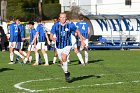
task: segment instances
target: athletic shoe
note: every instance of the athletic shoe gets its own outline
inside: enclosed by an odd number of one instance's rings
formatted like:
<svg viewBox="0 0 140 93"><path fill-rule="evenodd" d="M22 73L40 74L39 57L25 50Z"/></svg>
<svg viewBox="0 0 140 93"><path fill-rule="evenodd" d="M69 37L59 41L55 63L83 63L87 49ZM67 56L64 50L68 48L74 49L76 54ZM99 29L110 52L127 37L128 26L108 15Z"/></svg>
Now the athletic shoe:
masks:
<svg viewBox="0 0 140 93"><path fill-rule="evenodd" d="M66 82L70 83L70 72L66 73L65 74L65 78Z"/></svg>
<svg viewBox="0 0 140 93"><path fill-rule="evenodd" d="M14 63L18 63L19 62L19 58L16 58L16 62Z"/></svg>
<svg viewBox="0 0 140 93"><path fill-rule="evenodd" d="M36 61L33 65L34 66L38 66L39 65Z"/></svg>
<svg viewBox="0 0 140 93"><path fill-rule="evenodd" d="M44 66L49 66L49 64L44 64Z"/></svg>
<svg viewBox="0 0 140 93"><path fill-rule="evenodd" d="M16 64L14 62L10 62L7 64Z"/></svg>

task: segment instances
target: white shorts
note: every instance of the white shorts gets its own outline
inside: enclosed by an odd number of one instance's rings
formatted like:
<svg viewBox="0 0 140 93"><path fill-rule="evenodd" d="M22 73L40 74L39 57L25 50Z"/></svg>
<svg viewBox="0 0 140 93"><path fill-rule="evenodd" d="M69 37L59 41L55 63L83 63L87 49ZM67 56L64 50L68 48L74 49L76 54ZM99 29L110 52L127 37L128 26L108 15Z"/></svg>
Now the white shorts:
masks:
<svg viewBox="0 0 140 93"><path fill-rule="evenodd" d="M9 48L22 49L23 49L23 42L9 42ZM13 43L13 47L12 45Z"/></svg>
<svg viewBox="0 0 140 93"><path fill-rule="evenodd" d="M15 48L16 46L16 42L9 42L9 48Z"/></svg>
<svg viewBox="0 0 140 93"><path fill-rule="evenodd" d="M67 46L62 49L60 49L56 48L59 59L62 61L62 53L66 54L67 56L69 54L72 47L73 46Z"/></svg>
<svg viewBox="0 0 140 93"><path fill-rule="evenodd" d="M35 51L34 45L31 45L31 43L28 47L28 51Z"/></svg>
<svg viewBox="0 0 140 93"><path fill-rule="evenodd" d="M72 49L77 48L76 36L75 38L75 36L71 34L72 45Z"/></svg>
<svg viewBox="0 0 140 93"><path fill-rule="evenodd" d="M36 46L37 49L41 49L41 50L45 49L46 50L45 42L38 42Z"/></svg>

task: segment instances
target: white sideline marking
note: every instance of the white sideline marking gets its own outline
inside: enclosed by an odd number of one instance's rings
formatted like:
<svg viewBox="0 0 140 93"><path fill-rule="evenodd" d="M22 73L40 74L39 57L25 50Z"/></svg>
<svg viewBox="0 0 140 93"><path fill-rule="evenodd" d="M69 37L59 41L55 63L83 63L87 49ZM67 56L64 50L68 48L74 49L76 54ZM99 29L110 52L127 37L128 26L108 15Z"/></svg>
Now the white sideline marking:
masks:
<svg viewBox="0 0 140 93"><path fill-rule="evenodd" d="M44 81L48 81L53 80L60 79L62 78L51 78L47 79L43 79L35 80L30 80L23 82L18 83L13 86L18 89L23 90L30 92L36 92L45 91L49 90L50 91L64 89L71 89L84 87L88 87L101 86L115 85L117 85L129 83L139 83L140 81L140 80L125 82L119 82L107 83L99 84L87 85L83 85L75 87L65 87L51 88L46 89L42 90L33 90L26 88L22 87L22 85L28 83L33 82ZM129 74L140 73L140 72L132 72L128 73L114 73L117 74ZM102 74L100 75L98 76L108 75L112 75L110 74Z"/></svg>

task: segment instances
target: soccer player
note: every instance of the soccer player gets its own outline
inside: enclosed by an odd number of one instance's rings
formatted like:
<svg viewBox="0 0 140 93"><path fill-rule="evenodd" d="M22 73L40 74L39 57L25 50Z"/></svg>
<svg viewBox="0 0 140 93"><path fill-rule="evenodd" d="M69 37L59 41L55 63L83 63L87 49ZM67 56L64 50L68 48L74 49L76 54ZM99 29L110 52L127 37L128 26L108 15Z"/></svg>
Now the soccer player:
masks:
<svg viewBox="0 0 140 93"><path fill-rule="evenodd" d="M14 53L15 43L13 39L14 35L14 30L12 30L13 26L15 22L14 23L14 18L12 17L9 18L10 22L10 23L8 27L9 29L10 36L7 35L7 36L9 39L9 44L10 58L10 62L7 64L14 64L13 59L14 61Z"/></svg>
<svg viewBox="0 0 140 93"><path fill-rule="evenodd" d="M76 36L77 38L77 33L72 32L74 33L71 34L72 42L72 49L74 49L74 51L82 65L84 65L85 67L84 61L81 54L78 49L77 47L77 43ZM75 24L74 23L69 20L71 19L67 19L67 22L72 25L73 25L74 28L75 26ZM70 53L68 56L68 60L67 58L68 62L71 61L69 59ZM76 29L76 28L75 27L75 29Z"/></svg>
<svg viewBox="0 0 140 93"><path fill-rule="evenodd" d="M84 21L84 16L82 15L80 15L79 18L80 21L76 23L76 27L77 27L84 38L86 38L84 41L85 44L81 45L80 50L84 49L85 51L85 62L87 65L88 61L88 38L90 34L90 29L88 23Z"/></svg>
<svg viewBox="0 0 140 93"><path fill-rule="evenodd" d="M36 61L33 65L35 66L40 64L38 63L39 61L39 54L38 52L40 49L44 57L45 61L45 62L44 66L48 66L49 65L48 60L48 56L45 49L46 47L45 46L45 42L47 38L47 43L50 44L47 34L42 23L41 22L41 18L37 18L38 25L37 26L36 31L37 31L32 43L30 44L35 44L37 37L38 39L38 41L36 47L35 45L36 48L35 53Z"/></svg>
<svg viewBox="0 0 140 93"><path fill-rule="evenodd" d="M27 56L26 52L21 49L23 49L23 45L24 41L23 38L25 37L25 33L22 23L21 25L21 21L20 18L18 18L16 19L16 23L18 26L18 30L19 30L18 34L19 34L18 40L18 44L19 44L17 48L19 51L19 53L25 56ZM19 56L17 54L16 56L16 62L20 61L19 60Z"/></svg>
<svg viewBox="0 0 140 93"><path fill-rule="evenodd" d="M19 23L20 23L20 20L17 18L15 22L15 23L10 24L10 40L9 44L10 52L10 56L11 62L8 64L14 64L13 60L14 54L12 53L14 53L22 58L22 62L24 60L24 56L20 53L19 52L19 51L21 48L22 47L21 40L24 34L22 33L24 33L22 29L21 31L22 27Z"/></svg>
<svg viewBox="0 0 140 93"><path fill-rule="evenodd" d="M66 82L70 82L70 71L69 73L68 68L67 57L71 49L72 45L71 39L71 35L73 31L78 33L78 35L80 38L81 42L83 42L83 39L85 38L83 38L78 30L76 30L74 26L66 22L66 20L67 18L65 13L60 13L59 20L60 22L54 24L51 30L51 40L56 41L56 48L58 55L58 56L60 60L61 62L62 60L62 64L61 66L65 74L65 76ZM53 37L53 35L56 35L56 38Z"/></svg>
<svg viewBox="0 0 140 93"><path fill-rule="evenodd" d="M28 59L31 63L32 57L31 55L30 57L31 51L35 51L35 46L33 45L37 43L31 44L33 40L36 33L36 31L34 27L34 22L30 21L28 24L30 31L30 36L26 38L22 39L25 40L31 39L29 40L30 44L28 47L27 56L24 61L24 63L27 63ZM36 41L35 40L35 42L36 42Z"/></svg>

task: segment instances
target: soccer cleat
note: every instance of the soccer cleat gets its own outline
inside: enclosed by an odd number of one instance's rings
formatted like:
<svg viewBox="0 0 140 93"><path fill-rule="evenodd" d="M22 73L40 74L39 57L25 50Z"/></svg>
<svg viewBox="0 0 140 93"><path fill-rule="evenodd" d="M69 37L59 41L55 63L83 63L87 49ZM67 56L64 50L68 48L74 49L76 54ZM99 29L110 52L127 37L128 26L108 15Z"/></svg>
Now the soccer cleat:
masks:
<svg viewBox="0 0 140 93"><path fill-rule="evenodd" d="M33 65L34 66L38 66L39 65L36 61Z"/></svg>
<svg viewBox="0 0 140 93"><path fill-rule="evenodd" d="M70 72L66 73L65 74L65 78L66 82L68 82L69 84L70 80Z"/></svg>
<svg viewBox="0 0 140 93"><path fill-rule="evenodd" d="M16 64L14 62L10 62L7 64Z"/></svg>
<svg viewBox="0 0 140 93"><path fill-rule="evenodd" d="M44 66L49 66L49 64L44 64Z"/></svg>
<svg viewBox="0 0 140 93"><path fill-rule="evenodd" d="M19 58L16 58L16 62L14 63L18 63L19 62Z"/></svg>

